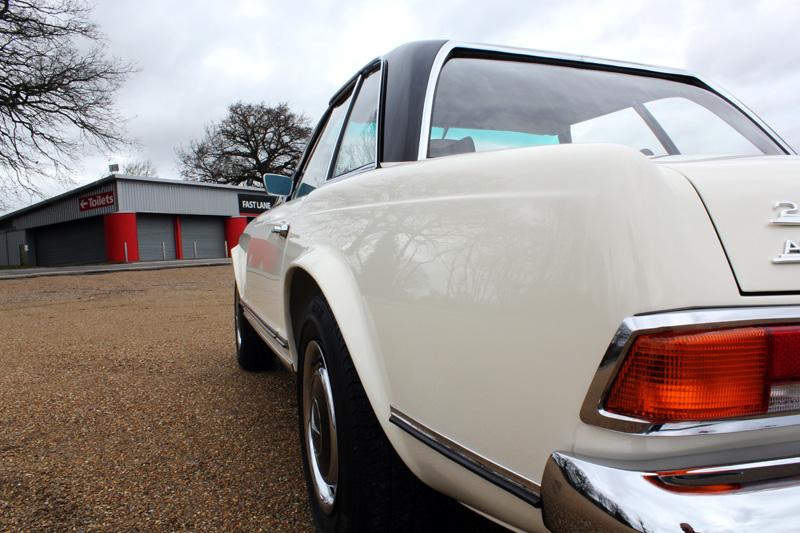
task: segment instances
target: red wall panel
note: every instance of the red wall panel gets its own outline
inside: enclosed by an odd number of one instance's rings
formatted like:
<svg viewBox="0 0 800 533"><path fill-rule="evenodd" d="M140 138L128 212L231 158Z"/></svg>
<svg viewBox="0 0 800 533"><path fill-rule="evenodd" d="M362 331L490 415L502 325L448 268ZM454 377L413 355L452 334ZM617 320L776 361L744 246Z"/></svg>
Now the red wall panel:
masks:
<svg viewBox="0 0 800 533"><path fill-rule="evenodd" d="M224 225L225 233L225 237L227 244L227 257L230 257L232 248L238 245L239 238L247 224L247 217L232 217L225 220Z"/></svg>
<svg viewBox="0 0 800 533"><path fill-rule="evenodd" d="M110 262L123 262L126 260L125 255L125 245L127 242L127 261L139 261L138 238L137 234L136 213L112 213L103 215L104 220L107 260Z"/></svg>

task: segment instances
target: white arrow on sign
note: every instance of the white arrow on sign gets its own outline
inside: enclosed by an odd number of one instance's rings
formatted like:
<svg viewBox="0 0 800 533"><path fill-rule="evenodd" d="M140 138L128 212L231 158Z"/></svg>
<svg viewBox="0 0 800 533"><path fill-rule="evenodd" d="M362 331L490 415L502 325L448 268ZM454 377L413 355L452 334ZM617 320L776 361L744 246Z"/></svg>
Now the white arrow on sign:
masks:
<svg viewBox="0 0 800 533"><path fill-rule="evenodd" d="M80 207L83 208L85 208L86 207L88 203L85 199L81 199L80 203Z"/></svg>

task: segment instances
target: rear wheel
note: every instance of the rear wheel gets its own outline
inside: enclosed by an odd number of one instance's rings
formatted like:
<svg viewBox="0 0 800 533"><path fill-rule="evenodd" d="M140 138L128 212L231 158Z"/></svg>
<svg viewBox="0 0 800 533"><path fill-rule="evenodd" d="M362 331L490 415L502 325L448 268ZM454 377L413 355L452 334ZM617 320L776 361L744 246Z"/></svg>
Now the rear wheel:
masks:
<svg viewBox="0 0 800 533"><path fill-rule="evenodd" d="M319 293L310 302L300 338L298 384L299 429L306 482L313 516L318 530L323 533L399 531L426 531L433 528L428 519L427 513L439 498L438 494L420 482L401 461L386 437L370 405L338 326L324 297Z"/></svg>
<svg viewBox="0 0 800 533"><path fill-rule="evenodd" d="M240 300L238 287L235 287L234 307L236 352L238 365L245 370L252 371L262 371L270 369L274 366L276 355L259 336L244 315L244 311Z"/></svg>

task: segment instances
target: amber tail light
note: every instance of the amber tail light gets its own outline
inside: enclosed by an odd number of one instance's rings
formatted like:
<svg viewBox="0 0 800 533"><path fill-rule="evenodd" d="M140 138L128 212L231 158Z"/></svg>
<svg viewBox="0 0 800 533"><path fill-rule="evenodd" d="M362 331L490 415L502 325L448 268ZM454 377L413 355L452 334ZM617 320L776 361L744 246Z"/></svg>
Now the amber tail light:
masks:
<svg viewBox="0 0 800 533"><path fill-rule="evenodd" d="M609 412L660 423L708 420L752 416L796 410L800 409L800 325L787 326L761 326L726 328L698 331L644 334L636 338L605 398L604 409Z"/></svg>

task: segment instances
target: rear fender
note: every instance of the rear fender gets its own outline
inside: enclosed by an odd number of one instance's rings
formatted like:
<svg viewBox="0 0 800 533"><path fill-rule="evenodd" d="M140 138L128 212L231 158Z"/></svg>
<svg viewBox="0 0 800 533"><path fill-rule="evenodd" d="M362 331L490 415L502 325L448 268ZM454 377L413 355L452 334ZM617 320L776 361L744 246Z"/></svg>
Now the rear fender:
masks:
<svg viewBox="0 0 800 533"><path fill-rule="evenodd" d="M284 287L286 322L292 326L286 329L292 351L292 362L294 369L298 370L298 342L308 301L315 293L318 288L326 298L337 322L374 412L386 431L385 421L389 419L391 394L386 370L380 355L379 345L374 335L375 330L369 311L365 306L349 264L336 249L326 246L319 246L307 251L290 265L285 276L286 282Z"/></svg>

